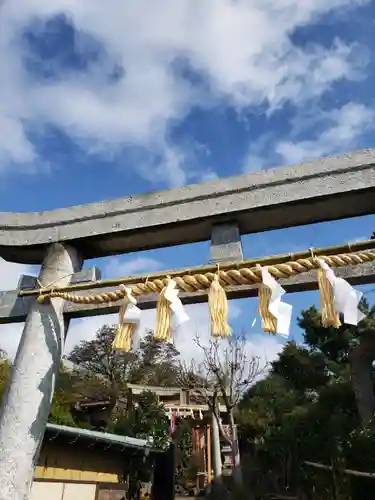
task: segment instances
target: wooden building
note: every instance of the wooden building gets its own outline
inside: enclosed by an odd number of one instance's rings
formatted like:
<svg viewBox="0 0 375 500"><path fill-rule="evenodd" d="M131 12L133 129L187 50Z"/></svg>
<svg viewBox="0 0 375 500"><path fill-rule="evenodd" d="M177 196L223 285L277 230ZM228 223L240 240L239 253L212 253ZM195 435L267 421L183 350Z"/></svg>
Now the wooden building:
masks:
<svg viewBox="0 0 375 500"><path fill-rule="evenodd" d="M126 464L135 454L150 455L154 456L154 479L152 500L169 500L174 498L176 449L172 447L166 452L161 452L152 448L146 440L111 434L103 432L51 424L47 424L43 443L36 467L31 491L30 500L128 500L127 487L124 475ZM193 433L193 451L201 460L196 483L197 491L210 484L215 452L215 448L219 451L220 446L211 430L212 415L209 408L196 391L191 390L187 391L176 388L129 385L128 401L136 404L139 396L146 390L154 392L169 414L174 413L179 421L187 419L191 422ZM87 422L96 422L100 429L108 414L109 401L100 401L88 404L84 403L76 410L87 412ZM220 404L220 409L223 413L225 408ZM214 447L211 451L211 441Z"/></svg>
<svg viewBox="0 0 375 500"><path fill-rule="evenodd" d="M127 488L123 477L126 460L136 453L149 454L157 453L145 440L52 424L47 424L43 443L34 475L34 479L31 490L30 500L127 500Z"/></svg>
<svg viewBox="0 0 375 500"><path fill-rule="evenodd" d="M133 403L137 403L138 398L143 392L148 391L153 392L156 396L159 402L163 404L167 412L176 411L181 418L193 418L198 421L200 420L211 421L211 411L205 400L201 395L199 390L191 389L182 389L179 387L167 387L132 384L127 384L128 392L127 399L130 406ZM226 413L226 408L223 404L219 404L219 409L222 414ZM207 391L208 395L212 395L212 391Z"/></svg>
<svg viewBox="0 0 375 500"><path fill-rule="evenodd" d="M112 401L107 399L108 400L95 400L77 401L71 410L77 421L85 423L94 430L102 431L106 428L111 419L112 412L114 408L116 401Z"/></svg>
<svg viewBox="0 0 375 500"><path fill-rule="evenodd" d="M189 420L192 430L192 450L197 464L197 475L195 481L195 491L200 491L210 486L214 477L224 472L228 473L232 467L231 451L222 440L215 419L207 402L207 396L213 396L212 391L207 390L204 397L199 389L185 389L178 387L167 387L132 384L127 384L128 390L127 399L129 407L138 403L140 395L146 391L152 392L156 395L157 399L164 407L167 415L178 424L185 420ZM219 404L219 410L225 425L226 411L225 405Z"/></svg>

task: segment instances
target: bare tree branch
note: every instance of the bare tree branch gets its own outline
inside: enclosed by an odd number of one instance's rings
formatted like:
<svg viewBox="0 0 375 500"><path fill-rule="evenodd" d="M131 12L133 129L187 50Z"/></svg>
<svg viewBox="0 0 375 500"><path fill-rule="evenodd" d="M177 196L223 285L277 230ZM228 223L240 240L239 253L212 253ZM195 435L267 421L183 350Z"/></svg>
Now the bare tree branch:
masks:
<svg viewBox="0 0 375 500"><path fill-rule="evenodd" d="M233 411L246 391L266 370L266 366L262 367L259 357L248 355L246 351L246 339L242 336L234 337L226 341L215 339L210 340L207 344L203 344L198 336L194 340L197 346L201 349L203 356L202 364L196 365L193 361L188 365L184 363L180 363L180 377L179 382L180 386L194 391L193 394L198 395L209 406L217 421L220 433L226 442L234 449L236 445L233 439ZM232 432L231 437L226 431L220 417L219 402L224 403Z"/></svg>

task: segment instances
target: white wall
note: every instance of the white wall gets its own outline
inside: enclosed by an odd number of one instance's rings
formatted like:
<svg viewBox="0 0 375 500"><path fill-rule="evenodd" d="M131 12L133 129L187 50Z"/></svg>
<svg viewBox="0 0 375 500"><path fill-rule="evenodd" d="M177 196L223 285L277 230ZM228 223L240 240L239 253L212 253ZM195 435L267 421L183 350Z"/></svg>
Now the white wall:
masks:
<svg viewBox="0 0 375 500"><path fill-rule="evenodd" d="M31 490L31 494L28 500L95 500L96 484L88 484L66 483L43 481L34 481Z"/></svg>

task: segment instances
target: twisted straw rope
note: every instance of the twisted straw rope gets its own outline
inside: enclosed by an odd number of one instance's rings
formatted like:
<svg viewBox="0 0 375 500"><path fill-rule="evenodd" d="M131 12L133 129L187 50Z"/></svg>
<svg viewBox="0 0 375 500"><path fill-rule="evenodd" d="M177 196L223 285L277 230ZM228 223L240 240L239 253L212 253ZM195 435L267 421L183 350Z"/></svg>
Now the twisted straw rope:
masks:
<svg viewBox="0 0 375 500"><path fill-rule="evenodd" d="M53 298L57 297L76 304L100 304L118 301L126 296L126 287L122 284L118 290L109 291L93 295L77 295L67 292L63 292L56 290L39 296L37 300L41 303L48 298ZM261 267L257 267L223 270L218 271L220 281L223 287L255 284L261 282ZM277 279L284 279L319 268L316 257L308 258L267 266L270 273ZM189 274L172 277L180 290L191 293L208 289L215 277L216 273L209 272L205 274ZM331 267L341 267L347 265L357 265L375 260L375 250L365 250L365 251L327 256L318 256ZM138 296L153 293L160 293L166 285L168 277L161 279L147 280L129 286L134 296Z"/></svg>

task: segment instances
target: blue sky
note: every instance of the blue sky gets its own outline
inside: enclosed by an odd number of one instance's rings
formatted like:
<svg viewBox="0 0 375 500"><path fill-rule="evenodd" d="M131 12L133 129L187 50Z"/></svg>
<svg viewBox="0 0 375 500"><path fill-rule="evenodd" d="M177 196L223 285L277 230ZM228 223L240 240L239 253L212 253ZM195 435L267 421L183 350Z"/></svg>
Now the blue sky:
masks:
<svg viewBox="0 0 375 500"><path fill-rule="evenodd" d="M99 0L22 0L16 4L6 0L1 5L0 28L0 77L0 210L21 212L47 210L182 185L374 146L374 108L373 89L375 82L374 2L362 0L151 0L103 2ZM366 238L375 230L374 216L316 225L244 237L244 252L247 257L286 252ZM208 242L198 245L140 253L96 262L107 276L207 263L209 252ZM256 310L256 300L236 302L232 318L233 328L249 330ZM317 293L290 295L287 300L294 305L294 315L317 299ZM26 268L3 266L11 277L3 282L2 288L13 286L14 277ZM295 326L292 333L298 341L300 336Z"/></svg>

